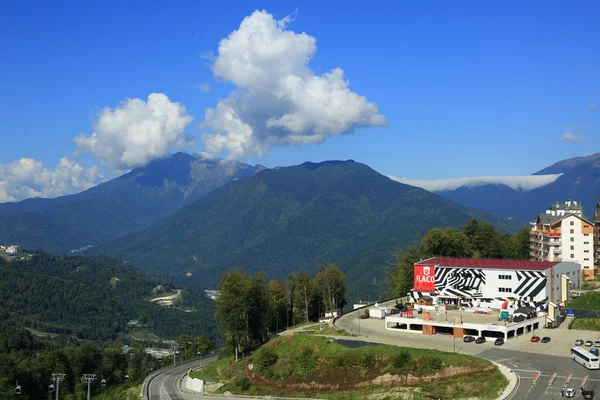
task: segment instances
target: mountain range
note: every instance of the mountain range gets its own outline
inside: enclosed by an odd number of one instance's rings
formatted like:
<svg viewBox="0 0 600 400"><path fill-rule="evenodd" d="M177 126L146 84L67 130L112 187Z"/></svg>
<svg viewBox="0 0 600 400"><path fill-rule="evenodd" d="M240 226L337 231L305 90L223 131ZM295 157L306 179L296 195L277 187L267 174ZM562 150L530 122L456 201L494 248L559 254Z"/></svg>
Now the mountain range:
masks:
<svg viewBox="0 0 600 400"><path fill-rule="evenodd" d="M355 161L332 161L271 169L223 160L207 160L183 153L177 153L166 159L158 160L79 194L51 199L31 199L16 203L0 203L0 243L18 244L30 249L64 252L94 245L83 254L108 254L153 274L162 274L202 288L213 287L225 270L235 267L244 268L249 274L263 269L273 278L280 278L292 272L315 272L321 263L330 262L337 264L346 272L352 291L368 281L381 282L387 268L394 263L396 251L418 243L425 232L434 227L460 227L464 222L475 218L490 221L503 231L515 231L542 212L553 202L569 199L582 201L587 215L592 214L600 187L599 177L600 154L562 161L540 171L527 179L543 179L543 184L530 189L507 184L478 183L430 193L420 188L396 182Z"/></svg>
<svg viewBox="0 0 600 400"><path fill-rule="evenodd" d="M78 194L49 199L36 198L13 203L0 203L0 243L14 243L30 249L39 249L50 252L63 253L83 247L105 243L118 237L145 227L176 210L201 198L214 189L228 182L246 177L265 168L260 165L252 166L243 163L221 160L206 160L184 153L177 153L168 158L154 161L143 167L134 169L128 173Z"/></svg>
<svg viewBox="0 0 600 400"><path fill-rule="evenodd" d="M282 278L290 273L304 271L314 274L322 263L334 263L345 271L350 290L373 294L378 289L366 282L381 281L387 277L386 269L395 259L397 251L418 243L428 230L435 227L460 227L472 218L486 220L505 230L515 230L519 227L488 214L456 204L422 189L395 182L363 164L351 160L311 163L262 171L246 178L224 185L198 200L140 231L122 237L108 244L95 248L90 252L114 256L153 274L166 274L195 286L214 287L225 270L238 267L250 273L264 270L269 278Z"/></svg>
<svg viewBox="0 0 600 400"><path fill-rule="evenodd" d="M466 185L448 190L435 190L435 193L455 202L485 211L504 218L510 218L522 223L535 220L539 213L543 213L551 204L568 200L574 200L582 203L584 215L591 220L596 209L596 205L600 199L600 153L564 160L556 163L533 174L533 176L561 175L547 183L529 190L509 186L505 184L483 183L475 185Z"/></svg>

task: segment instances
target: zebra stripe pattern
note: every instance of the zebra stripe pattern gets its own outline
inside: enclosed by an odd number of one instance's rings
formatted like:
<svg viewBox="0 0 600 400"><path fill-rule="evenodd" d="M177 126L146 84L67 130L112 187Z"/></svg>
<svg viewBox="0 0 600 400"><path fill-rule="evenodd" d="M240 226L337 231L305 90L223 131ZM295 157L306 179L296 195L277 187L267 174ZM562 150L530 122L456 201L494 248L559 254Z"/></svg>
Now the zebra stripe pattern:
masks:
<svg viewBox="0 0 600 400"><path fill-rule="evenodd" d="M518 287L514 291L513 293L522 298L534 298L545 289L547 283L547 279L544 272L540 271L516 271Z"/></svg>

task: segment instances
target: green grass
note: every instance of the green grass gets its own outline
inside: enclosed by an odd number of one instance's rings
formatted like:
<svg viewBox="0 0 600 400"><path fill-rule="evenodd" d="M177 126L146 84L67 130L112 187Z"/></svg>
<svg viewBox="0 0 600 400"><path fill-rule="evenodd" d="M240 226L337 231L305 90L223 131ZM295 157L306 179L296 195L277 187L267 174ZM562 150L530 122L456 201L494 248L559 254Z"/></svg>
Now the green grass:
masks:
<svg viewBox="0 0 600 400"><path fill-rule="evenodd" d="M584 293L569 302L568 307L569 309L590 310L600 310L600 292L587 292L589 293Z"/></svg>
<svg viewBox="0 0 600 400"><path fill-rule="evenodd" d="M600 331L600 319L594 318L576 318L573 322L570 329L580 330Z"/></svg>
<svg viewBox="0 0 600 400"><path fill-rule="evenodd" d="M489 361L465 355L443 352L436 350L404 348L386 345L361 347L356 349L351 349L336 343L325 337L306 334L274 338L246 359L255 371L272 382L280 382L284 384L308 384L327 385L333 383L345 383L349 385L387 375L416 375L426 376L453 366L471 367L476 372L491 365ZM468 398L493 399L507 386L507 381L497 369L493 373L427 384L420 387L373 387L364 389L336 390L327 390L322 393L299 391L292 389L263 387L252 383L246 376L243 363L235 363L232 358L220 360L191 375L212 382L220 381L225 383L217 392L222 393L229 391L233 393L250 395L325 398L337 400L368 399L426 399L428 395L447 398ZM482 380L486 381L485 385L481 384Z"/></svg>
<svg viewBox="0 0 600 400"><path fill-rule="evenodd" d="M224 358L211 363L204 367L191 373L190 377L194 378L201 379L207 382L217 382L221 380L225 380L230 378L232 372L235 368L234 357L230 357Z"/></svg>

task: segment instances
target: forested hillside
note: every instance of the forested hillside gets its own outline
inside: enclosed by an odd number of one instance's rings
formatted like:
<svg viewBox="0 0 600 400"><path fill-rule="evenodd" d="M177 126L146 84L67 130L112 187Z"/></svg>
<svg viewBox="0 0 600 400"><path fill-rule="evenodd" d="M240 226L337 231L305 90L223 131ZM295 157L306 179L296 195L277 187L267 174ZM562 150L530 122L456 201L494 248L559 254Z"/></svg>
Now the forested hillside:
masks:
<svg viewBox="0 0 600 400"><path fill-rule="evenodd" d="M142 231L125 237L94 251L115 256L151 273L166 273L201 287L215 287L223 272L237 266L250 274L265 270L268 279L278 279L299 271L315 274L321 262L334 263L346 273L350 292L376 293L378 288L364 283L385 280L389 260L393 260L398 250L418 243L427 231L435 227L460 227L469 220L476 218L490 221L503 230L518 230L514 225L481 212L458 205L421 189L395 182L364 165L353 161L332 161L317 164L307 163L297 166L262 171L250 177L226 185Z"/></svg>
<svg viewBox="0 0 600 400"><path fill-rule="evenodd" d="M146 301L160 283L158 279L150 278L120 261L106 258L90 259L83 257L59 256L41 253L28 260L7 262L0 258L0 323L30 328L44 332L71 335L80 339L97 340L113 340L133 330L147 331L166 338L183 334L212 336L215 330L214 313L214 303L196 292L183 290L181 307L194 307L193 311L187 313L181 309L168 309ZM133 320L139 321L137 326L127 324Z"/></svg>

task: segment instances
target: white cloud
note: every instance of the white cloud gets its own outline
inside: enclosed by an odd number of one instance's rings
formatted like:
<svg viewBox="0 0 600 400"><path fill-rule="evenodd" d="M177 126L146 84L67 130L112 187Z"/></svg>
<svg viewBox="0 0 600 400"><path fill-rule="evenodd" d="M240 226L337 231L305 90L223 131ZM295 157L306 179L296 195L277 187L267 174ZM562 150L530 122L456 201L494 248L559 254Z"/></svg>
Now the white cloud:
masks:
<svg viewBox="0 0 600 400"><path fill-rule="evenodd" d="M200 90L205 93L210 92L212 88L211 88L210 84L206 83L201 83L197 84L194 84L193 87Z"/></svg>
<svg viewBox="0 0 600 400"><path fill-rule="evenodd" d="M526 191L547 185L557 180L563 174L550 174L548 175L507 176L473 177L439 180L412 180L388 175L389 178L395 181L409 185L419 187L432 192L436 192L448 190L454 190L461 187L474 187L493 184L494 185L505 185L515 190L519 190Z"/></svg>
<svg viewBox="0 0 600 400"><path fill-rule="evenodd" d="M235 84L238 88L213 108L207 109L202 127L209 131L202 136L206 153L215 156L226 150L229 159L235 159L250 155L262 155L272 146L298 145L322 142L331 136L352 132L356 127L386 125L386 118L378 112L377 106L349 89L349 83L340 67L321 75L315 75L308 65L317 49L315 38L304 33L297 33L286 29L292 19L287 17L278 21L265 11L255 11L252 15L245 18L238 29L221 41L212 68L214 75Z"/></svg>
<svg viewBox="0 0 600 400"><path fill-rule="evenodd" d="M178 150L193 143L190 137L184 133L187 126L192 122L193 118L187 114L184 106L176 102L171 102L165 94L159 93L153 93L148 96L147 101L138 98L125 100L114 109L106 108L99 113L98 119L94 126L95 131L91 136L78 135L74 141L80 151L92 155L102 164L118 170L126 170L147 164L151 160L168 156L172 150Z"/></svg>
<svg viewBox="0 0 600 400"><path fill-rule="evenodd" d="M579 141L583 139L583 136L579 135L576 135L570 132L567 132L560 137L560 141Z"/></svg>
<svg viewBox="0 0 600 400"><path fill-rule="evenodd" d="M48 198L75 193L91 188L104 180L97 167L86 168L80 164L63 157L54 170L45 169L40 161L29 158L23 158L8 164L0 164L0 202L17 201L32 197L44 197Z"/></svg>

